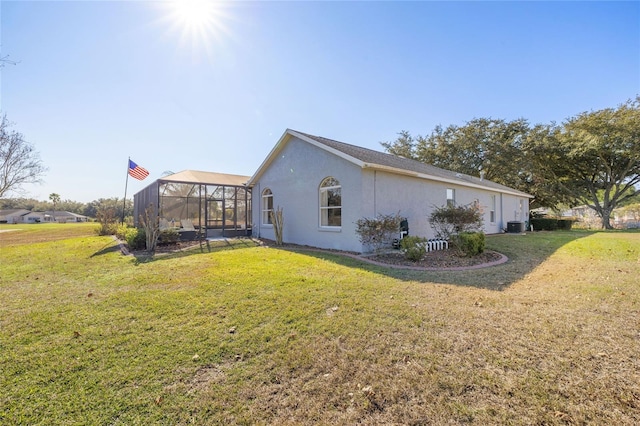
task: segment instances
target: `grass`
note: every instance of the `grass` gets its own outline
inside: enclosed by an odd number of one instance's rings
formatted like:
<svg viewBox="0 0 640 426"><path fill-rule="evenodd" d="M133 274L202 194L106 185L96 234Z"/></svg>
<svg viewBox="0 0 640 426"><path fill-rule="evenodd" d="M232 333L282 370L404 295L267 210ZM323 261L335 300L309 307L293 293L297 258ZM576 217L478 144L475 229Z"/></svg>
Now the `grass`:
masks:
<svg viewBox="0 0 640 426"><path fill-rule="evenodd" d="M110 237L96 237L91 224L25 225L21 231L0 232L0 424L400 424L637 424L640 420L640 288L640 233L574 231L488 237L488 247L509 255L510 263L483 270L451 272L414 272L377 267L335 254L291 251L240 244L141 260L121 255ZM15 229L17 225L0 225L0 230Z"/></svg>

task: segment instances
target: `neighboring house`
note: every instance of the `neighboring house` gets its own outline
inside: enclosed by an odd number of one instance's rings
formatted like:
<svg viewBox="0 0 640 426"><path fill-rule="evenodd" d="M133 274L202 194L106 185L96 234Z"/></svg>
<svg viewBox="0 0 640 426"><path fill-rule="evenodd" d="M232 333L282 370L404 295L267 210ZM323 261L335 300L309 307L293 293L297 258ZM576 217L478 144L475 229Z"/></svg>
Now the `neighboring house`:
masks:
<svg viewBox="0 0 640 426"><path fill-rule="evenodd" d="M529 194L477 177L452 172L413 160L287 129L271 152L248 182L253 194L253 236L275 239L269 212L280 207L284 217L283 242L333 249L361 252L369 250L360 243L356 231L356 221L364 217L373 218L380 214L398 214L408 219L410 234L429 238L435 236L427 218L434 209L448 204L463 205L478 203L483 212L485 234L502 233L510 221L527 222L529 215Z"/></svg>
<svg viewBox="0 0 640 426"><path fill-rule="evenodd" d="M640 203L614 209L611 215L611 224L614 228L623 229L633 229L640 228ZM579 226L590 229L602 229L602 220L595 210L585 205L573 207L569 210L562 212L562 216L570 216L574 218L579 222Z"/></svg>
<svg viewBox="0 0 640 426"><path fill-rule="evenodd" d="M8 224L22 223L26 222L24 217L31 212L25 209L8 209L6 210L0 210L0 223L10 223Z"/></svg>
<svg viewBox="0 0 640 426"><path fill-rule="evenodd" d="M630 205L614 210L614 214L613 223L616 228L625 229L635 229L640 228L640 203Z"/></svg>
<svg viewBox="0 0 640 426"><path fill-rule="evenodd" d="M88 217L74 213L65 211L59 211L55 211L35 212L30 212L24 216L24 222L28 223L47 222L69 223L72 222L84 222L88 221Z"/></svg>

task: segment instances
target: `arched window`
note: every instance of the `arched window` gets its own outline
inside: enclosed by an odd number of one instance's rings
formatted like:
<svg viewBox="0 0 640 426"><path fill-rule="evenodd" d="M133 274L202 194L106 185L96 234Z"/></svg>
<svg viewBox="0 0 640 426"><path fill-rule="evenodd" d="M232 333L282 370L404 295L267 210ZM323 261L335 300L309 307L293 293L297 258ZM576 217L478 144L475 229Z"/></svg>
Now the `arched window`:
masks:
<svg viewBox="0 0 640 426"><path fill-rule="evenodd" d="M320 227L341 227L341 187L339 181L332 177L327 177L321 182L319 190L320 206Z"/></svg>
<svg viewBox="0 0 640 426"><path fill-rule="evenodd" d="M273 209L273 194L271 190L267 188L262 193L262 225L271 225L272 223L271 214L270 214Z"/></svg>

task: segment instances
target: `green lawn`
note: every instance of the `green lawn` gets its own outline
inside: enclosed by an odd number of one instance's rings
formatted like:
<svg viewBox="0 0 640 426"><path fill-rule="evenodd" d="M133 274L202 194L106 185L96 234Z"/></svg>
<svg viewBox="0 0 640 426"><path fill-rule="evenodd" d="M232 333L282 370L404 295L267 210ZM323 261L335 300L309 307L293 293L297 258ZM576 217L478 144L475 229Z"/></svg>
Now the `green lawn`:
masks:
<svg viewBox="0 0 640 426"><path fill-rule="evenodd" d="M97 237L92 224L0 225L0 424L88 424L92 425L205 424L639 424L640 412L640 232L547 232L487 237L488 246L510 257L509 263L487 269L455 272L413 272L377 267L335 254L290 251L256 246L244 240L233 246L196 248L190 252L141 260L120 254L112 237Z"/></svg>

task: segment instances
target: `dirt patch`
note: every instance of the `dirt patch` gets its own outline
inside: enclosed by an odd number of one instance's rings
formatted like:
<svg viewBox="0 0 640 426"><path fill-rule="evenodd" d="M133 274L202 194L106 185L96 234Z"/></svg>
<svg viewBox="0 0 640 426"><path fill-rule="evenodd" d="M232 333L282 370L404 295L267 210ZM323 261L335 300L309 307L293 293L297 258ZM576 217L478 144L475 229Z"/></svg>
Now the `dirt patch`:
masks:
<svg viewBox="0 0 640 426"><path fill-rule="evenodd" d="M181 390L188 394L205 391L209 388L211 384L224 382L226 378L225 367L221 365L206 365L198 368L191 377L184 378L175 383L165 386L165 390L169 392L173 392ZM177 374L182 375L186 374L186 370L180 370Z"/></svg>

